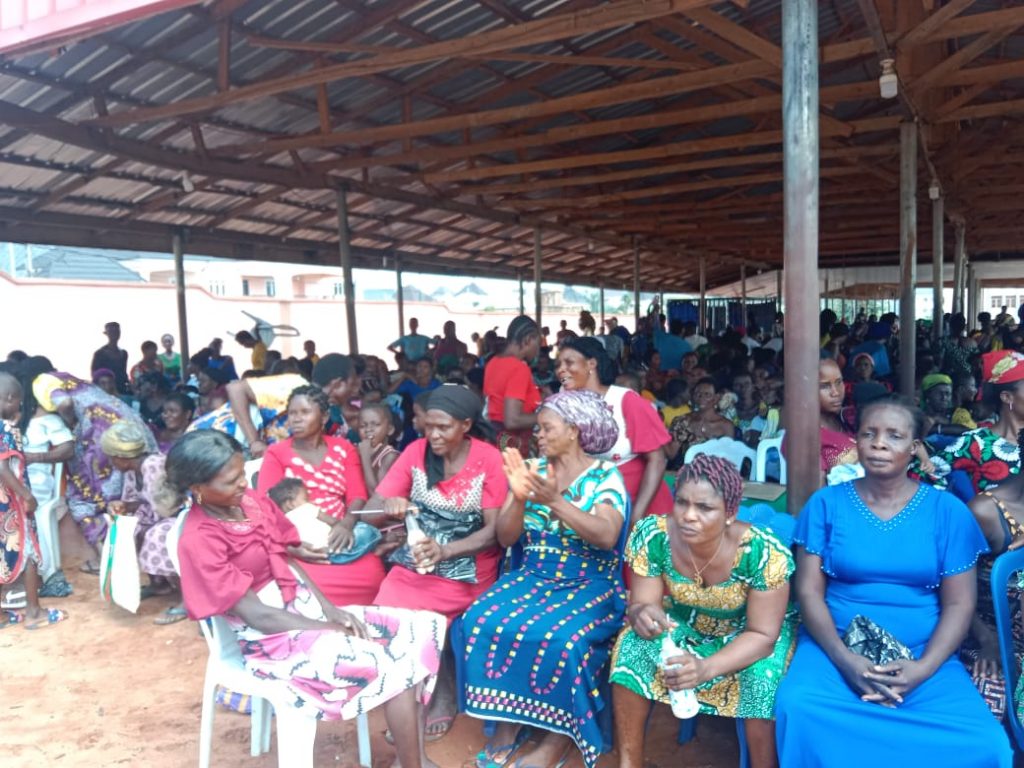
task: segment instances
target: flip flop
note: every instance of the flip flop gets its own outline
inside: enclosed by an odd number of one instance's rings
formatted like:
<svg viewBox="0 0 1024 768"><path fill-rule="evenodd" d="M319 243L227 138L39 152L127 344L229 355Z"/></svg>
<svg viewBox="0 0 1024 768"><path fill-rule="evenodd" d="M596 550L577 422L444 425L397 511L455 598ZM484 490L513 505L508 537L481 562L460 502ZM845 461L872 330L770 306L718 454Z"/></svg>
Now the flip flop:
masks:
<svg viewBox="0 0 1024 768"><path fill-rule="evenodd" d="M424 737L424 743L433 743L443 738L451 730L455 717L454 715L446 716L432 718L428 718L425 722ZM432 726L445 724L443 729L438 732L430 733L428 731Z"/></svg>
<svg viewBox="0 0 1024 768"><path fill-rule="evenodd" d="M91 562L87 561L80 566L79 571L83 573L96 576L100 576L100 571L99 566Z"/></svg>
<svg viewBox="0 0 1024 768"><path fill-rule="evenodd" d="M542 766L524 763L520 760L513 764L512 768L546 768L546 766ZM555 765L554 768L563 768L569 760L569 754L565 754Z"/></svg>
<svg viewBox="0 0 1024 768"><path fill-rule="evenodd" d="M4 610L0 616L0 630L8 628L23 623L25 618L23 613L9 610Z"/></svg>
<svg viewBox="0 0 1024 768"><path fill-rule="evenodd" d="M66 620L69 616L66 611L51 608L47 610L45 616L32 620L25 619L24 624L24 628L29 631L33 631L49 627Z"/></svg>
<svg viewBox="0 0 1024 768"><path fill-rule="evenodd" d="M509 762L517 751L528 741L531 729L527 726L521 726L517 732L514 740L511 744L494 746L490 741L484 747L476 756L475 761L476 768L504 768ZM495 759L495 754L506 753L504 759L500 762Z"/></svg>
<svg viewBox="0 0 1024 768"><path fill-rule="evenodd" d="M186 610L180 606L172 606L167 609L153 621L154 624L163 626L173 624L179 622L188 618Z"/></svg>
<svg viewBox="0 0 1024 768"><path fill-rule="evenodd" d="M169 595L174 593L174 590L170 587L159 587L151 584L148 584L140 589L140 600L145 600L155 597Z"/></svg>

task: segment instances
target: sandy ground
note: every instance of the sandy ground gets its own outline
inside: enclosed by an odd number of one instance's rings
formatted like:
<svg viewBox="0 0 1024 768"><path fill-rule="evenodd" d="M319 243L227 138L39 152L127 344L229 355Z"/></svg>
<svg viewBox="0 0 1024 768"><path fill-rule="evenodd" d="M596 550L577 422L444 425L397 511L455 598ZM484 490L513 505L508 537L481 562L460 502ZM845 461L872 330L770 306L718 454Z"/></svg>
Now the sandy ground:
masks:
<svg viewBox="0 0 1024 768"><path fill-rule="evenodd" d="M168 597L144 601L137 616L101 601L96 578L77 572L85 553L76 528L66 519L61 526L65 571L76 592L71 598L45 600L44 604L70 611L69 622L30 633L17 626L0 632L0 687L2 691L3 755L0 762L5 768L48 766L91 767L122 766L173 768L197 764L200 704L207 649L195 623L185 621L166 627L154 626L152 619L172 602ZM667 708L657 708L648 729L648 758L650 766L686 766L690 768L733 768L739 762L733 721L702 717L696 739L681 748L675 744L676 722ZM212 766L229 768L277 766L276 737L270 754L254 759L249 753L249 718L218 707L215 717ZM484 741L480 721L461 715L449 735L427 748L432 759L444 768L468 767ZM316 766L356 767L355 725L342 722L320 723L316 743ZM384 718L375 712L370 718L375 768L392 765L393 751L383 738ZM603 756L598 768L615 768L615 754ZM578 757L568 766L583 768Z"/></svg>

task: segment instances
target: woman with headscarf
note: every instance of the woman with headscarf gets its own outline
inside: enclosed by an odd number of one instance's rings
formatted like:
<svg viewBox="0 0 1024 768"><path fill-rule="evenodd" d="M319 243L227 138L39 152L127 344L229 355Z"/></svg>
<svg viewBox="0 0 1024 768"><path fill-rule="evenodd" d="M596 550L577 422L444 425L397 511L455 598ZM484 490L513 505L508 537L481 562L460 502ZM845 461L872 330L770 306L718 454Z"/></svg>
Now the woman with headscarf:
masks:
<svg viewBox="0 0 1024 768"><path fill-rule="evenodd" d="M465 387L448 383L432 391L426 405L423 437L408 445L379 484L366 509L383 508L389 517L405 518L411 507L416 507L415 522L407 519L407 528L420 528L425 536L411 546L406 544L391 555L394 566L383 580L373 604L401 608L424 609L445 615L451 622L496 581L500 554L496 546L495 521L508 490L500 452L482 438L480 399ZM446 662L442 666L438 687L427 716L427 740L441 738L450 727L456 712L452 664Z"/></svg>
<svg viewBox="0 0 1024 768"><path fill-rule="evenodd" d="M794 562L788 547L769 531L736 520L743 491L743 478L730 462L722 458L701 454L681 469L677 477L674 509L669 516L640 521L630 539L626 554L634 573L627 616L628 627L622 631L616 646L611 676L615 706L616 739L622 768L643 767L643 732L652 702L669 703L669 690L693 689L703 714L745 719L750 765L761 768L775 763L773 712L776 689L784 676L795 642L797 619L789 598ZM687 652L671 660L677 669L663 669L660 659L662 641L667 638Z"/></svg>
<svg viewBox="0 0 1024 768"><path fill-rule="evenodd" d="M523 314L511 320L507 333L507 344L503 352L488 360L485 367L483 388L488 419L497 431L499 448L514 447L524 453L530 450L533 428L537 422L536 411L541 399L539 390L533 379L530 364L538 355L540 348L540 331L535 321Z"/></svg>
<svg viewBox="0 0 1024 768"><path fill-rule="evenodd" d="M176 593L179 587L176 571L168 553L167 536L177 523L173 515L179 510L164 508L161 502L161 492L163 488L165 455L146 446L148 429L129 421L118 421L106 430L100 440L101 449L113 465L123 476L123 487L119 498L108 500L107 510L114 515L132 515L137 519L136 538L139 543L138 556L140 570L149 576L149 584L142 589L142 598ZM158 624L172 624L187 618L183 606L177 605L169 608L154 621Z"/></svg>
<svg viewBox="0 0 1024 768"><path fill-rule="evenodd" d="M123 483L122 473L116 469L101 448L100 442L104 433L116 422L127 421L144 431L145 450L149 453L158 451L155 436L130 406L117 397L109 395L96 386L65 373L47 372L35 376L31 386L34 402L26 400L25 407L34 412L37 403L46 412L58 414L75 435L75 455L68 465L67 500L70 512L93 551L92 557L80 567L83 572L99 575L99 547L106 535L107 525L103 515L108 500L121 498Z"/></svg>
<svg viewBox="0 0 1024 768"><path fill-rule="evenodd" d="M936 436L940 438L958 436L967 431L965 427L953 423L951 417L953 406L953 382L950 376L940 373L932 373L924 377L921 382L922 400L922 409L929 422L927 428L927 434Z"/></svg>
<svg viewBox="0 0 1024 768"><path fill-rule="evenodd" d="M616 368L597 339L578 337L567 340L559 350L556 376L566 390L586 390L598 393L610 407L617 426L617 439L609 448L594 456L617 464L626 486L628 495L632 500L632 518L637 521L649 514L666 514L671 508L671 496L663 478L667 460L664 450L671 439L656 409L636 392L614 384Z"/></svg>
<svg viewBox="0 0 1024 768"><path fill-rule="evenodd" d="M497 519L498 544L506 546L522 543L524 563L501 580L466 612L463 623L466 711L473 716L501 721L493 738L477 757L477 766L507 765L561 766L578 749L587 768L592 768L605 747L598 715L609 703L600 690L614 638L622 622L625 595L621 575L620 535L626 522L628 500L625 482L614 462L596 458L616 444L619 430L609 405L597 394L587 390L564 390L544 400L538 413L541 458L524 461L518 450L508 449L503 456L511 490ZM527 754L519 755L531 726L543 732L540 743Z"/></svg>
<svg viewBox="0 0 1024 768"><path fill-rule="evenodd" d="M937 472L942 475L961 470L967 474L975 493L995 487L1019 471L1020 455L1017 445L1017 435L1024 426L1024 354L1009 350L999 350L982 355L985 400L999 413L995 425L964 432L955 442L933 457Z"/></svg>

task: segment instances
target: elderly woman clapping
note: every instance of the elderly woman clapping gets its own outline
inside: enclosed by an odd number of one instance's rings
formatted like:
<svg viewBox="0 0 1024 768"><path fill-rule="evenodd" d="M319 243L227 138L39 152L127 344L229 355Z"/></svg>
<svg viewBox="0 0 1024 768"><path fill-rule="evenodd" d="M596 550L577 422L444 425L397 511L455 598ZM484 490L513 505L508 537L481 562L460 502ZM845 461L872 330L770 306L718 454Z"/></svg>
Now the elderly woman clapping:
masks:
<svg viewBox="0 0 1024 768"><path fill-rule="evenodd" d="M664 517L649 517L639 522L631 535L627 555L634 574L628 616L629 626L618 639L611 676L615 706L616 737L622 768L638 768L643 765L643 734L652 701L669 702L669 690L694 689L702 713L744 719L751 766L759 768L776 764L772 717L776 689L786 669L795 638L795 611L789 607L790 578L795 566L790 550L772 533L736 520L743 487L741 476L728 460L701 454L679 471L673 513ZM678 665L674 671L659 670L662 641L668 637L686 653L669 661Z"/></svg>
<svg viewBox="0 0 1024 768"><path fill-rule="evenodd" d="M605 673L613 639L622 621L624 602L618 541L628 512L624 480L613 462L592 458L610 449L619 434L610 408L598 394L586 390L564 391L545 399L538 413L540 459L524 461L517 450L509 449L503 454L511 491L497 518L496 532L500 546L523 543L522 567L501 579L465 613L464 626L468 639L464 649L466 711L473 716L502 720L493 739L477 757L477 766L507 765L524 743L529 725L541 729L545 735L528 755L516 756L516 765L561 766L577 746L587 767L592 767L604 746L596 714L609 704L599 692L599 679Z"/></svg>

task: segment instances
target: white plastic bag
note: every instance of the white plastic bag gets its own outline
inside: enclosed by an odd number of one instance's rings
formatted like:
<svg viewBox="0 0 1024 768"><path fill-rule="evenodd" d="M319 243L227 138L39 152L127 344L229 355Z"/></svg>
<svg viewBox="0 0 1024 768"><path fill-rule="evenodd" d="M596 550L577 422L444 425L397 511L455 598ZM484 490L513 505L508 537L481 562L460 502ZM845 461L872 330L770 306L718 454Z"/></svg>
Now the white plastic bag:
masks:
<svg viewBox="0 0 1024 768"><path fill-rule="evenodd" d="M103 544L100 561L100 592L105 601L112 602L133 613L137 612L141 598L140 575L135 537L138 520L133 515L108 515L109 525L107 536Z"/></svg>

